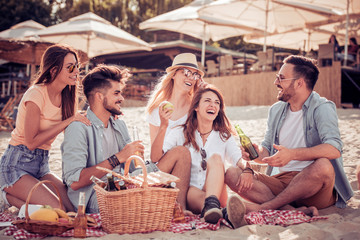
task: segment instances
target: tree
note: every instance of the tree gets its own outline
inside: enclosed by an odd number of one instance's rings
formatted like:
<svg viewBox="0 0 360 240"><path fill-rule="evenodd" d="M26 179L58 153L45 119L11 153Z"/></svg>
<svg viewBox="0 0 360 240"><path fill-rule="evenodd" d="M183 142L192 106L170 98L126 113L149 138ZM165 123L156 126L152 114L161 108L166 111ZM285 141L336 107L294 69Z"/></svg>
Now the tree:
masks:
<svg viewBox="0 0 360 240"><path fill-rule="evenodd" d="M51 14L52 10L52 2L46 2L43 0L24 0L20 1L16 0L0 0L0 13L1 11L0 20L0 31L5 30L18 23L28 20L33 20L37 22L46 26L50 26L54 23L54 19Z"/></svg>

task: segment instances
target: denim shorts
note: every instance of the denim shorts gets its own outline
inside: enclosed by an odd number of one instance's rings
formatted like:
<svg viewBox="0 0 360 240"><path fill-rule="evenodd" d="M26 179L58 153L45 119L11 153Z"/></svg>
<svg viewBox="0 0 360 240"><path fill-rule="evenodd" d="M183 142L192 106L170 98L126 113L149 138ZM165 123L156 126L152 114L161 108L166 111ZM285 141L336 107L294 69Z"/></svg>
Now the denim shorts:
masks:
<svg viewBox="0 0 360 240"><path fill-rule="evenodd" d="M29 150L26 146L22 145L12 146L14 145L9 145L1 158L0 163L0 189L2 190L7 187L9 187L16 183L22 176L28 174L32 176L37 179L41 178L50 172L48 161L49 157L49 151L41 149Z"/></svg>

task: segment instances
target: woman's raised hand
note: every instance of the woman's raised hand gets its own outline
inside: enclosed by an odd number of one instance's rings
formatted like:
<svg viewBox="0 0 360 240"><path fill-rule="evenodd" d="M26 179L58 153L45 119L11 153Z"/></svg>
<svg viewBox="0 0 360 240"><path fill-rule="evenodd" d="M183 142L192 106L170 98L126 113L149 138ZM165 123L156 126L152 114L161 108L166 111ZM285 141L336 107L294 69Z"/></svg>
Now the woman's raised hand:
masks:
<svg viewBox="0 0 360 240"><path fill-rule="evenodd" d="M78 112L71 118L73 118L71 122L75 121L79 121L83 123L88 126L92 125L91 124L90 120L86 117L86 113L82 113Z"/></svg>
<svg viewBox="0 0 360 240"><path fill-rule="evenodd" d="M166 103L167 104L169 103L164 101L159 106L159 113L161 124L166 126L168 125L168 121L171 117L174 110L172 107L166 107Z"/></svg>

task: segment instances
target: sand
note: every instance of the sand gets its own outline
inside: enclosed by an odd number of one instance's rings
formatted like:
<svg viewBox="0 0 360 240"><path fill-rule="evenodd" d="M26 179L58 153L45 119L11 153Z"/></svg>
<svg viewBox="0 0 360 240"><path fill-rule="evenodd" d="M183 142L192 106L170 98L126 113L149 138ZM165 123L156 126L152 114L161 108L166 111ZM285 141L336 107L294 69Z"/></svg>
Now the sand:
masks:
<svg viewBox="0 0 360 240"><path fill-rule="evenodd" d="M286 227L265 225L247 225L235 230L222 226L218 231L204 230L195 230L180 234L176 234L169 232L155 232L147 234L138 234L126 235L110 234L100 239L241 239L331 239L360 239L360 192L356 178L355 171L357 164L360 164L360 109L338 109L339 125L342 139L344 143L343 155L344 161L344 168L355 194L348 202L348 207L344 209L339 209L333 206L326 209L320 210L320 215L328 217L328 219ZM270 106L248 106L244 107L227 107L227 115L233 124L239 123L245 133L251 138L253 142L258 143L262 141L266 128L267 113ZM129 129L133 126L137 126L139 130L139 134L145 146L145 157L149 157L150 143L148 125L145 120L145 107L123 108L124 115L123 117ZM61 176L61 158L60 145L63 139L63 134L60 134L55 141L50 152L50 167L57 175ZM0 153L1 155L7 146L10 136L10 132L0 132ZM0 239L6 238L1 230L0 235ZM57 239L54 237L47 239Z"/></svg>

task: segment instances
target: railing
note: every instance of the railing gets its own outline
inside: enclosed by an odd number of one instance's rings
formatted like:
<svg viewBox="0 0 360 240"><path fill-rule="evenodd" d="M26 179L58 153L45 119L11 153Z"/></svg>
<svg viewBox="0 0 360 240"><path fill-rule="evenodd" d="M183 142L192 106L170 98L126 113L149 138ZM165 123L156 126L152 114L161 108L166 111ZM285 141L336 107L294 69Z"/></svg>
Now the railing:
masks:
<svg viewBox="0 0 360 240"><path fill-rule="evenodd" d="M29 84L29 77L19 77L12 73L3 73L5 74L0 74L0 87L1 85L0 96L2 98L12 96L16 96L21 93L22 93L28 88Z"/></svg>

